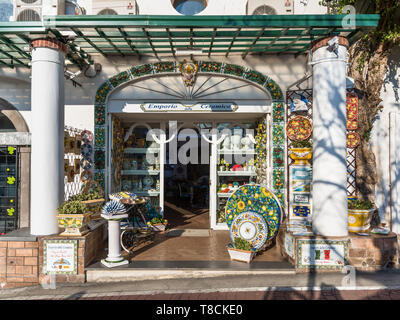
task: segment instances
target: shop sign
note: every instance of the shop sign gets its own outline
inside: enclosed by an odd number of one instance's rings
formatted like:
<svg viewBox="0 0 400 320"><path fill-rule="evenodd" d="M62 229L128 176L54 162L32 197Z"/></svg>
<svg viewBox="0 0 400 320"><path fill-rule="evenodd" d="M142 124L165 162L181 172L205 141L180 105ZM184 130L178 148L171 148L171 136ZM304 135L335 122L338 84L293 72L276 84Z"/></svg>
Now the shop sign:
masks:
<svg viewBox="0 0 400 320"><path fill-rule="evenodd" d="M297 267L300 268L332 269L340 269L347 264L348 250L348 245L346 240L326 240L304 239L302 240L297 240Z"/></svg>
<svg viewBox="0 0 400 320"><path fill-rule="evenodd" d="M310 213L310 207L308 206L294 206L293 208L293 212L294 216L299 217L308 217Z"/></svg>
<svg viewBox="0 0 400 320"><path fill-rule="evenodd" d="M44 240L43 246L44 254L44 268L46 273L67 274L77 274L77 240Z"/></svg>
<svg viewBox="0 0 400 320"><path fill-rule="evenodd" d="M201 112L233 112L237 110L238 106L234 103L220 103L198 103L191 105L187 105L180 103L145 103L141 105L141 109L145 112L188 112L192 111Z"/></svg>

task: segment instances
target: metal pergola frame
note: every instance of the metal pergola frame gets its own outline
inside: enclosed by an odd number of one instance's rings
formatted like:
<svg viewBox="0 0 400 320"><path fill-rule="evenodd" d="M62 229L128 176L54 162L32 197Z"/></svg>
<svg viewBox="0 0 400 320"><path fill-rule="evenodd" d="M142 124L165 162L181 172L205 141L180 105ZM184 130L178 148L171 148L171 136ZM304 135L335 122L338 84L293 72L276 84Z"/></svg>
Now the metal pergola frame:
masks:
<svg viewBox="0 0 400 320"><path fill-rule="evenodd" d="M202 49L203 56L219 55L223 56L238 55L244 59L250 54L291 54L298 55L306 53L310 48L312 41L333 35L345 36L351 44L378 24L379 15L371 14L355 14L356 25L352 28L345 25L347 15L284 15L250 16L170 16L124 15L101 16L97 15L81 16L45 16L41 22L16 22L0 23L0 66L14 67L19 66L29 67L30 57L30 41L38 38L53 37L67 44L70 49L66 56L72 64L80 66L93 63L92 55L115 56L135 56L139 58L146 56L155 57L160 60L164 57L175 56L177 49Z"/></svg>

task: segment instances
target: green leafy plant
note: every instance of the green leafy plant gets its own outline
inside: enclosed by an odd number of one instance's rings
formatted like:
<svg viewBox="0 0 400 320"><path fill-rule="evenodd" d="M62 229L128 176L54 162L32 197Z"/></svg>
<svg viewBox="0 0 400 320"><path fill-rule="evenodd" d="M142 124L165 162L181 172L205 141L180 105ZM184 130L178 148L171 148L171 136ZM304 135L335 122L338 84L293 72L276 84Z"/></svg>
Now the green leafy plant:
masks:
<svg viewBox="0 0 400 320"><path fill-rule="evenodd" d="M103 194L102 192L98 190L95 190L87 194L85 193L78 194L73 196L71 196L69 200L74 201L82 201L99 199L103 198Z"/></svg>
<svg viewBox="0 0 400 320"><path fill-rule="evenodd" d="M292 147L295 148L310 148L312 147L312 143L308 140L303 140L305 141L295 141L292 143Z"/></svg>
<svg viewBox="0 0 400 320"><path fill-rule="evenodd" d="M374 203L370 201L358 200L349 200L348 203L348 209L361 210L369 210L374 208Z"/></svg>
<svg viewBox="0 0 400 320"><path fill-rule="evenodd" d="M70 200L65 202L57 209L59 213L60 214L83 214L87 212L87 207L80 201L72 201Z"/></svg>
<svg viewBox="0 0 400 320"><path fill-rule="evenodd" d="M250 243L246 240L242 238L238 237L239 238L235 238L234 243L234 248L237 249L247 251L252 251L252 247Z"/></svg>
<svg viewBox="0 0 400 320"><path fill-rule="evenodd" d="M167 222L168 221L161 216L156 216L158 217L153 217L155 218L151 219L150 223L153 224L163 224Z"/></svg>

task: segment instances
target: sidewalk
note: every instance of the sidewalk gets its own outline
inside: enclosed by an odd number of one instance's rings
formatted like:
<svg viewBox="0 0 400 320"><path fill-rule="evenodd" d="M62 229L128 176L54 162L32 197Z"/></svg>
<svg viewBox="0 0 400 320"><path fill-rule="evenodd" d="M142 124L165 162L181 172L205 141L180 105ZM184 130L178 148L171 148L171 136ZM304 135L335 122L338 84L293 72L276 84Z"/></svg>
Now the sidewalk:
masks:
<svg viewBox="0 0 400 320"><path fill-rule="evenodd" d="M101 298L110 299L178 299L249 299L253 300L262 299L318 299L329 295L334 299L363 299L367 298L386 299L400 299L400 271L383 271L374 273L356 272L356 286L349 286L343 285L344 274L338 273L314 274L285 274L237 276L227 276L208 278L171 279L167 280L153 280L126 282L71 284L64 284L56 285L56 289L44 289L40 286L11 289L4 289L0 291L0 299L97 299Z"/></svg>

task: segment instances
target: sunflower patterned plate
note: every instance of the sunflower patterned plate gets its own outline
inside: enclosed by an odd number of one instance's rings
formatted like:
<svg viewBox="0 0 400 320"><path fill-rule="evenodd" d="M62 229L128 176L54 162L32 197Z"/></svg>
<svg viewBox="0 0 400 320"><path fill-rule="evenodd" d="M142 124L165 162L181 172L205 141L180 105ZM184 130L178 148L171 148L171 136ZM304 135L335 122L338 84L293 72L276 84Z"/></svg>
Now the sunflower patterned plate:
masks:
<svg viewBox="0 0 400 320"><path fill-rule="evenodd" d="M268 238L268 227L264 219L261 215L254 212L249 211L238 214L233 221L230 228L230 236L233 243L234 243L235 239L239 237L245 239L250 243L253 248L258 249L262 247Z"/></svg>
<svg viewBox="0 0 400 320"><path fill-rule="evenodd" d="M225 209L226 222L229 228L230 228L236 216L244 212L248 212L249 211L254 212L262 216L268 227L268 239L275 237L278 231L280 223L282 212L279 202L275 195L266 187L259 185L244 185L235 191L228 199Z"/></svg>
<svg viewBox="0 0 400 320"><path fill-rule="evenodd" d="M302 141L307 139L311 136L312 130L312 125L311 120L306 117L299 115L290 119L286 127L287 134L289 138L290 139L294 141Z"/></svg>

